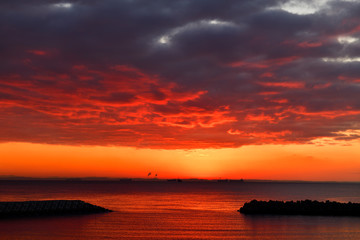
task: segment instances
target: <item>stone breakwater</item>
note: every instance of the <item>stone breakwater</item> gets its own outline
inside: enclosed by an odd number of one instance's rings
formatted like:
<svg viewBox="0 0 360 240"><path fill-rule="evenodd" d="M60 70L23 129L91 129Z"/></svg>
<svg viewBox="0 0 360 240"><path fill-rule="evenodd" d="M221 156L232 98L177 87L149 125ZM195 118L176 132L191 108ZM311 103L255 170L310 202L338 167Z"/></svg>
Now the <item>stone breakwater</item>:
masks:
<svg viewBox="0 0 360 240"><path fill-rule="evenodd" d="M111 210L98 206L90 204L80 200L48 200L46 201L35 201L13 202L0 202L0 218L22 217L37 216L51 216L56 215L79 214L102 213L107 212L111 212Z"/></svg>
<svg viewBox="0 0 360 240"><path fill-rule="evenodd" d="M244 204L238 211L244 214L265 214L288 215L307 215L330 216L360 216L360 203L345 203L333 202L329 201L323 202L307 200L299 201L289 201L285 202L281 201L261 201L253 200Z"/></svg>

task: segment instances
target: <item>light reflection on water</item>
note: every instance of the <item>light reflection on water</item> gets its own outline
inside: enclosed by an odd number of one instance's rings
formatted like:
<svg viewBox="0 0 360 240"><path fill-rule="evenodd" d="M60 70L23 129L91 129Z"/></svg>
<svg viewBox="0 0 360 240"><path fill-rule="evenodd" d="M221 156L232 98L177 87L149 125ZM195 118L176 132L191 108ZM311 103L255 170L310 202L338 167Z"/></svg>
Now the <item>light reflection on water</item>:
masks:
<svg viewBox="0 0 360 240"><path fill-rule="evenodd" d="M347 201L360 202L360 184L280 183L204 183L132 182L128 183L74 182L53 182L49 183L31 182L0 182L0 201L13 201L55 199L79 199L114 210L112 213L81 216L53 217L29 219L0 220L0 239L88 239L190 239L360 239L360 218L352 217L277 216L244 216L236 211L243 203L252 199L298 200L302 199Z"/></svg>

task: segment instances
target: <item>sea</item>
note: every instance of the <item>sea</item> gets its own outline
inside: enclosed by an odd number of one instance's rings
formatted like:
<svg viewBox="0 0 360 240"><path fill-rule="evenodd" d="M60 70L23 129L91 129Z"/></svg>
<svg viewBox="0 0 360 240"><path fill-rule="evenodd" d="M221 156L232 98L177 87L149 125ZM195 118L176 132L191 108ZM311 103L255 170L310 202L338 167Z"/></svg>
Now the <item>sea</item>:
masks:
<svg viewBox="0 0 360 240"><path fill-rule="evenodd" d="M253 199L262 200L303 200L307 199L321 201L360 202L360 183L281 182L249 182L185 181L181 182L153 181L0 181L0 201L53 200L51 199L81 200L113 210L115 212L84 215L11 219L0 219L0 239L40 240L51 239L81 240L108 239L161 240L186 239L190 240L241 239L337 239L342 240L349 239L360 240L360 217L311 216L249 215L244 215L236 211L245 203Z"/></svg>

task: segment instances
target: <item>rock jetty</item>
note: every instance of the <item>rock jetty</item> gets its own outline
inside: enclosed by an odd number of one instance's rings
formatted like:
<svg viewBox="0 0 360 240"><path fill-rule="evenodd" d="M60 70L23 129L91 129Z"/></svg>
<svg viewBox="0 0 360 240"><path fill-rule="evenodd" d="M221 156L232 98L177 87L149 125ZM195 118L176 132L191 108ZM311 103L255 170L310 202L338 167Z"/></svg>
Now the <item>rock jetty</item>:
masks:
<svg viewBox="0 0 360 240"><path fill-rule="evenodd" d="M244 204L238 211L244 214L265 214L288 215L307 215L330 216L360 216L360 203L342 203L331 201L322 202L309 200L297 201L296 202L292 201L282 202L284 201L261 201L253 200Z"/></svg>
<svg viewBox="0 0 360 240"><path fill-rule="evenodd" d="M102 213L107 212L111 212L111 210L98 206L90 204L80 200L48 200L46 201L35 201L13 202L0 202L0 218L26 217L37 216L52 216L56 215L79 214Z"/></svg>

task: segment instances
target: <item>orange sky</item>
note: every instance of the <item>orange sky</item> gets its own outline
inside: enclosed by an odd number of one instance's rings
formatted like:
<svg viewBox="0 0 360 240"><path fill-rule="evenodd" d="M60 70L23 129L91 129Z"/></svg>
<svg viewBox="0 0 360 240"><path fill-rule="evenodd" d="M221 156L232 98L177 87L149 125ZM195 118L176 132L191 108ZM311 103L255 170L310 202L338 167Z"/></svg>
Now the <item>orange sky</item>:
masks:
<svg viewBox="0 0 360 240"><path fill-rule="evenodd" d="M67 146L23 143L6 143L0 144L1 161L0 170L0 175L10 175L40 177L51 177L55 176L68 177L86 177L90 176L103 177L146 177L148 172L157 173L159 178L229 178L289 180L351 181L360 181L360 142L354 142L346 146L340 144L321 146L313 144L303 145L264 145L244 146L240 148L208 149L174 150L138 149L130 147Z"/></svg>

